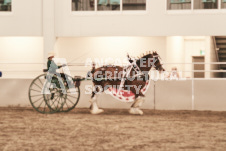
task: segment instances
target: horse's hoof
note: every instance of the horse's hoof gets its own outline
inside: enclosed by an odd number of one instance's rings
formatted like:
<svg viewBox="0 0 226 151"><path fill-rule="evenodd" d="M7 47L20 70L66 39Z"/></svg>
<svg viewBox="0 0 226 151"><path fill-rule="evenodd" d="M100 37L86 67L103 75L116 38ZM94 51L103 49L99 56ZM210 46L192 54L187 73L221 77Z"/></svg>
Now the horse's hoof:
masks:
<svg viewBox="0 0 226 151"><path fill-rule="evenodd" d="M138 108L131 108L129 111L130 114L143 115L143 111Z"/></svg>
<svg viewBox="0 0 226 151"><path fill-rule="evenodd" d="M102 109L98 109L96 110L90 110L91 114L99 114L105 111Z"/></svg>
<svg viewBox="0 0 226 151"><path fill-rule="evenodd" d="M143 111L139 109L138 110L138 114L143 115Z"/></svg>

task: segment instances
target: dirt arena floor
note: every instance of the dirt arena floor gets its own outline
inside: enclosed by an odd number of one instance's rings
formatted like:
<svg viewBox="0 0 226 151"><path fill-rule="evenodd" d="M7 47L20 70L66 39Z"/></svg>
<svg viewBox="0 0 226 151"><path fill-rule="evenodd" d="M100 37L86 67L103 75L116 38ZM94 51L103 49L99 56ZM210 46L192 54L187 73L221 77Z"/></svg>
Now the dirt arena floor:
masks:
<svg viewBox="0 0 226 151"><path fill-rule="evenodd" d="M88 109L75 109L71 112L46 115L38 113L30 108L0 108L0 151L23 150L39 150L56 151L61 150L65 151L70 150L77 151L90 150L94 151L105 150L110 150L114 151L123 150L146 151L169 150L173 151L180 150L211 150L226 151L226 112L212 112L206 111L202 112L194 111L164 111L144 110L144 116L138 116L130 115L127 110L109 109L105 109L104 113L100 115L91 115Z"/></svg>

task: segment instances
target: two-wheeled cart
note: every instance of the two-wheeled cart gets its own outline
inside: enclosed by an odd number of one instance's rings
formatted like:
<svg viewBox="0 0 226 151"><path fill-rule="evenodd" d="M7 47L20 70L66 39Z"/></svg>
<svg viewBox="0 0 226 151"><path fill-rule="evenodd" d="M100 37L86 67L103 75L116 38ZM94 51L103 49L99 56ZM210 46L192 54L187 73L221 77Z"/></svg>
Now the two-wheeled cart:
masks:
<svg viewBox="0 0 226 151"><path fill-rule="evenodd" d="M71 89L68 86L68 81L60 77L55 74L44 73L35 78L32 82L29 88L29 99L32 106L35 110L41 113L50 113L63 112L67 112L73 109L78 103L80 96L80 82L85 79L77 76L76 76L72 78L72 77L69 78L72 83L74 87L75 88Z"/></svg>

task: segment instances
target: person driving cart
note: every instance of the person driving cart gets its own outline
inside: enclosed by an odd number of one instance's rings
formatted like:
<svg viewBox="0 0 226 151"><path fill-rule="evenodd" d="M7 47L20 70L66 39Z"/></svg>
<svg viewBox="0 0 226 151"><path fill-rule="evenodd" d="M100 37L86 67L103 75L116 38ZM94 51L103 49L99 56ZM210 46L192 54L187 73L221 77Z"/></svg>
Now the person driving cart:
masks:
<svg viewBox="0 0 226 151"><path fill-rule="evenodd" d="M49 53L48 55L47 68L48 72L54 74L55 74L57 73L57 69L61 68L67 65L64 65L66 64L58 66L53 59L55 57L54 53ZM66 80L66 75L64 73L60 73L61 77L65 80Z"/></svg>
<svg viewBox="0 0 226 151"><path fill-rule="evenodd" d="M62 78L64 86L66 87L66 89L70 87L68 84L70 83L73 84L73 81L69 80L68 76L69 77L67 74L57 72L57 70L67 65L65 64L58 66L55 62L53 58L55 57L54 53L50 53L48 54L47 69L50 74L53 74L59 77L60 76ZM54 77L53 77L51 81L51 83L55 83L57 88L62 88L62 85L61 87L60 82L58 78ZM51 101L54 97L54 93L51 93ZM72 82L69 82L70 81Z"/></svg>
<svg viewBox="0 0 226 151"><path fill-rule="evenodd" d="M68 87L68 82L71 81L69 78L71 76L66 75L68 74L60 73L58 73L57 70L61 68L66 66L66 64L65 64L58 66L55 62L53 58L55 57L54 53L49 53L48 55L47 68L48 72L55 75L59 75L60 74L61 78L63 79L64 83L65 86ZM74 82L72 80L71 84Z"/></svg>

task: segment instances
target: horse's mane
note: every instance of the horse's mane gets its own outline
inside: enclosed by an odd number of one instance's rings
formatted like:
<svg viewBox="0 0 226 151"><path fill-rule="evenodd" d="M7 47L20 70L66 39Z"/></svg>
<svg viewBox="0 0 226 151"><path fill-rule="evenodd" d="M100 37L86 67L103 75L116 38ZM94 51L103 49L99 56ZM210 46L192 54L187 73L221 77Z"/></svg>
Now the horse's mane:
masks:
<svg viewBox="0 0 226 151"><path fill-rule="evenodd" d="M153 53L149 52L150 53L142 54L144 55L140 57L136 60L136 64L139 66L142 59L146 59L151 58L153 57Z"/></svg>

